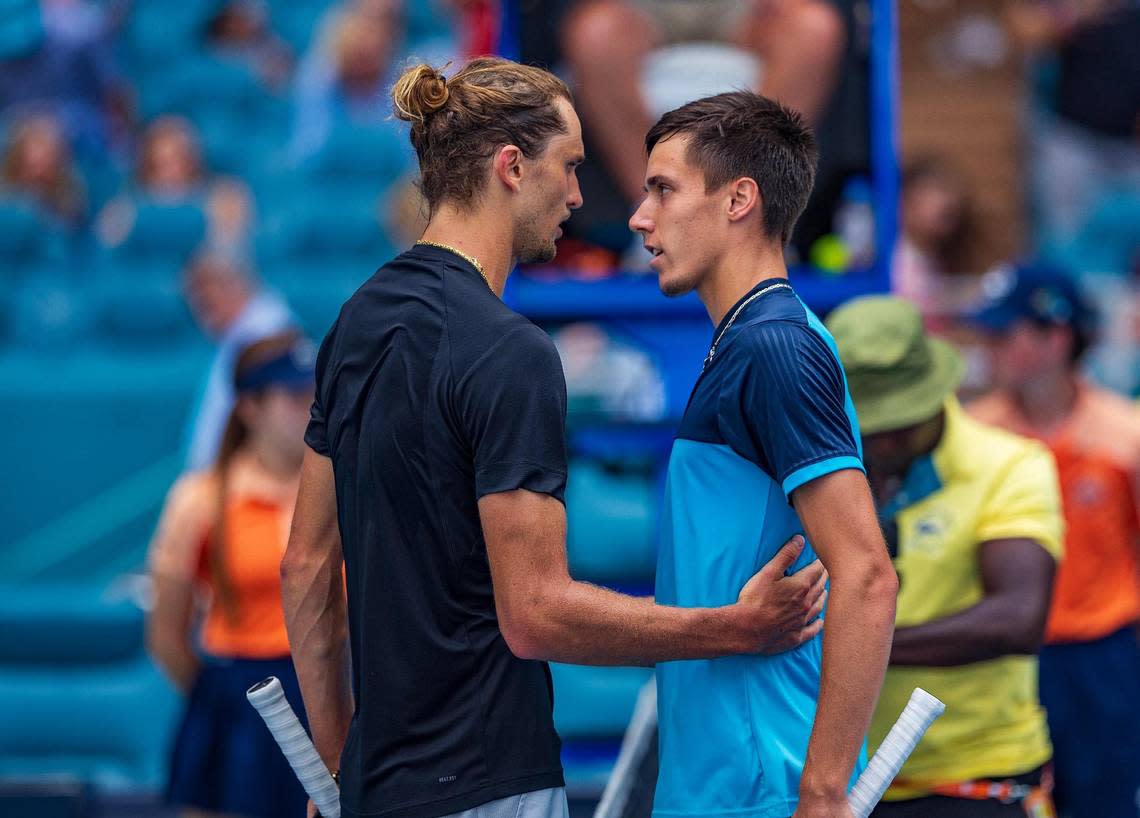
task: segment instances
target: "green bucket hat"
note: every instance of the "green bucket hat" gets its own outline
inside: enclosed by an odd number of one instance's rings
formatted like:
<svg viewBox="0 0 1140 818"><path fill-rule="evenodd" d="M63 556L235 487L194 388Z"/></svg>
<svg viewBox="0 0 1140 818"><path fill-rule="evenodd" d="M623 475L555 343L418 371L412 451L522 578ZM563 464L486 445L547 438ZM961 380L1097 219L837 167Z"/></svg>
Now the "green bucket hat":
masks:
<svg viewBox="0 0 1140 818"><path fill-rule="evenodd" d="M920 313L908 302L891 296L870 296L856 299L833 311L825 324L836 340L863 435L905 428L933 418L959 384L964 371L963 359L949 343L926 335Z"/></svg>

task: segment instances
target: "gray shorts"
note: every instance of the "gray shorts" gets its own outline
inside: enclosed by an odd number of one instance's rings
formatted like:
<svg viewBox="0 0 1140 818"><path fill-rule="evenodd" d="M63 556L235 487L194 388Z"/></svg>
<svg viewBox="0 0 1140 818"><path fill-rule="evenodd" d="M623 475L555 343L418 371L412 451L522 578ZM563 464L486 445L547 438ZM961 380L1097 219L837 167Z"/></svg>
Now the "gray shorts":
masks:
<svg viewBox="0 0 1140 818"><path fill-rule="evenodd" d="M568 806L564 786L514 795L492 801L470 809L447 816L444 818L568 818Z"/></svg>

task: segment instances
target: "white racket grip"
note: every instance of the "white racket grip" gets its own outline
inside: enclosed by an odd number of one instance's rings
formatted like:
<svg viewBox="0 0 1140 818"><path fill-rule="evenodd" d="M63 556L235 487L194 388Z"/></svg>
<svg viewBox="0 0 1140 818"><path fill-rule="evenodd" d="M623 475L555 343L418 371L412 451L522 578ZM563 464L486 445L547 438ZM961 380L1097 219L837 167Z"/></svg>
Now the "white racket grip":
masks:
<svg viewBox="0 0 1140 818"><path fill-rule="evenodd" d="M277 677L270 677L249 688L246 697L263 719L307 793L317 807L323 818L340 818L339 789L317 752L310 738L300 723L284 695L283 689Z"/></svg>
<svg viewBox="0 0 1140 818"><path fill-rule="evenodd" d="M866 818L877 804L929 727L945 710L945 704L921 688L916 688L902 713L872 758L849 794L849 805L855 818Z"/></svg>

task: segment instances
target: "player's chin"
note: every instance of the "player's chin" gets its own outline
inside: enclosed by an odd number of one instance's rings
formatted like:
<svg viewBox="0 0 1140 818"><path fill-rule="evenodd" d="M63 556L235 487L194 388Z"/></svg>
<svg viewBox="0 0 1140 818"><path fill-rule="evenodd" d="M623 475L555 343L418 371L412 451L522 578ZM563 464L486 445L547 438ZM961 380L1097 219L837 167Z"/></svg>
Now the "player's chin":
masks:
<svg viewBox="0 0 1140 818"><path fill-rule="evenodd" d="M523 263L532 264L545 264L554 260L556 256L557 250L555 240L551 240L547 243L533 247L519 260Z"/></svg>
<svg viewBox="0 0 1140 818"><path fill-rule="evenodd" d="M684 295L692 290L693 286L687 277L665 268L660 268L657 270L658 276L658 285L661 292L668 297L674 297Z"/></svg>

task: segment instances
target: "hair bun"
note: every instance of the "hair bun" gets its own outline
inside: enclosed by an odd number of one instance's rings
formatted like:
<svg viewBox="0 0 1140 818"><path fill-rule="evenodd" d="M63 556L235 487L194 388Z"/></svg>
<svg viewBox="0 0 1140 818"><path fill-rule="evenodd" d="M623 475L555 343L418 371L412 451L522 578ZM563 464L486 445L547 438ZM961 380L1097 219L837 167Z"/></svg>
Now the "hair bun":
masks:
<svg viewBox="0 0 1140 818"><path fill-rule="evenodd" d="M423 123L428 116L445 107L450 96L447 81L441 72L426 64L420 64L405 71L393 88L392 95L396 116L403 120Z"/></svg>

